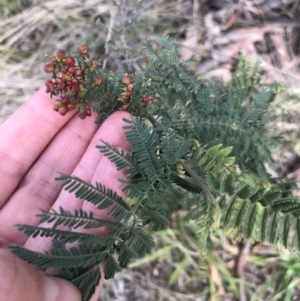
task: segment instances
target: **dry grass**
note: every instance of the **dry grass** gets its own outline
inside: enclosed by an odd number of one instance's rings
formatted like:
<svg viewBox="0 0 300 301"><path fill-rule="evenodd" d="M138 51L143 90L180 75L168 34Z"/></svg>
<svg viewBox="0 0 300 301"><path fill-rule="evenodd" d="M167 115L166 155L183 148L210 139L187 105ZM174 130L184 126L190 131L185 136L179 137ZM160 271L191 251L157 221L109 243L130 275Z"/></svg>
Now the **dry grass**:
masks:
<svg viewBox="0 0 300 301"><path fill-rule="evenodd" d="M250 57L260 57L267 81L277 79L294 87L299 84L299 54L300 36L295 33L294 29L300 28L294 20L299 19L299 1L279 1L278 7L272 8L278 1L258 1L150 0L94 0L10 1L0 0L0 124L10 115L38 89L43 86L47 76L42 70L47 59L45 55L51 55L58 50L67 50L81 43L89 43L93 52L92 55L102 60L107 68L118 68L118 63L107 59L107 51L105 47L114 41L114 30L122 29L119 42L126 52L127 45L139 50L144 39L154 38L159 35L169 35L174 38L180 47L182 56L187 59L195 54L203 59L195 67L196 72L206 77L219 76L227 78L242 53ZM297 276L298 265L282 256L282 250L278 250L262 245L247 249L247 244L236 245L221 231L214 239L207 267L200 267L201 243L193 236L178 232L176 228L171 231L157 234L156 238L160 246L157 251L134 268L125 270L113 280L107 282L101 294L101 301L113 301L202 300L242 300L246 296L252 296L251 301L260 300L259 292L267 291L263 300L276 300L274 296L279 293L272 285L288 270L293 276L293 300L299 300ZM269 275L274 277L274 282L266 286ZM238 263L243 271L243 276L237 273ZM104 25L100 27L95 25L98 18ZM243 251L247 252L241 264L240 257ZM291 122L284 123L287 128L291 128ZM282 300L288 295L283 289ZM277 265L272 262L271 258L276 258ZM293 129L298 128L298 124L292 124ZM244 285L242 279L246 279L249 283ZM298 138L292 138L293 142L298 143ZM287 15L291 18L282 18Z"/></svg>
<svg viewBox="0 0 300 301"><path fill-rule="evenodd" d="M43 66L47 60L45 56L47 54L51 55L59 49L68 49L74 46L74 43L80 43L84 41L90 41L94 38L98 39L101 35L100 30L95 28L91 18L97 15L105 14L113 8L113 5L103 4L99 1L86 1L84 7L81 1L72 1L45 1L44 5L39 4L29 7L21 11L17 14L4 18L0 22L0 51L1 55L0 66L1 75L0 92L1 101L0 122L13 112L37 90L42 86L47 78L43 71ZM89 12L89 18L84 16L85 12Z"/></svg>
<svg viewBox="0 0 300 301"><path fill-rule="evenodd" d="M9 15L0 19L0 70L1 74L0 91L1 102L0 111L0 123L37 90L42 86L47 77L43 72L43 66L47 60L45 55L51 55L61 49L67 50L83 42L89 43L96 57L105 59L105 45L111 41L113 30L123 28L122 42L125 48L127 43L132 47L140 47L144 39L153 37L157 34L171 34L170 25L173 21L179 22L177 34L184 19L188 20L188 14L182 14L179 19L176 11L184 12L185 10L180 1L168 4L158 0L148 1L124 1L94 0L80 1L68 0L64 1L55 0L51 1L38 1L27 7L20 7L9 12L10 7L2 11ZM97 27L95 23L97 18L108 28ZM164 25L164 18L167 22Z"/></svg>
<svg viewBox="0 0 300 301"><path fill-rule="evenodd" d="M134 48L139 48L144 40L160 35L171 35L181 47L182 57L188 58L195 54L203 59L195 68L196 72L208 76L220 76L226 79L242 53L250 57L260 57L263 69L270 79L275 79L295 84L299 82L299 54L297 48L299 37L295 32L298 27L296 19L298 11L296 6L290 4L288 11L286 6L294 1L283 1L282 9L292 19L281 18L279 13L270 13L270 18L266 13L268 1L260 7L256 5L256 1L240 1L236 4L232 1L221 1L143 0L93 0L81 1L71 0L61 1L57 0L49 1L10 1L0 0L0 16L2 11L2 17L0 23L0 52L1 92L0 123L43 84L47 76L43 72L43 66L46 61L45 54L51 55L61 48L67 50L83 42L89 43L97 58L105 59L105 45L111 41L113 30L122 29L121 42L125 49L127 45ZM95 25L95 19L100 19L107 29ZM267 49L266 36L272 42L271 49ZM222 10L210 10L220 6Z"/></svg>

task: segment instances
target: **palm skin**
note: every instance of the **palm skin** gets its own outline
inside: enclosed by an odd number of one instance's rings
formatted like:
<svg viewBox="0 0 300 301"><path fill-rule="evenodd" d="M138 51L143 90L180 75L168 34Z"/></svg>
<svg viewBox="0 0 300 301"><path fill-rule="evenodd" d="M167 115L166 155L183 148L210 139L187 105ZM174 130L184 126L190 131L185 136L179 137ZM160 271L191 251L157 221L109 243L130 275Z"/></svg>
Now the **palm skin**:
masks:
<svg viewBox="0 0 300 301"><path fill-rule="evenodd" d="M53 111L53 100L41 89L26 103L0 126L0 185L1 189L0 198L0 268L10 270L8 260L1 261L1 256L11 259L17 267L16 262L20 265L19 259L12 257L5 248L9 244L17 244L36 251L44 251L49 249L49 240L28 238L14 227L15 224L25 224L38 225L38 218L34 216L39 213L39 209L48 210L52 208L57 210L61 207L72 212L80 208L88 212L93 211L95 217L107 218L106 211L98 211L92 204L76 199L73 195L61 190L60 183L54 180L58 173L72 174L92 183L99 182L115 191L122 197L126 197L125 192L122 192L123 185L118 179L125 178L124 172L116 170L115 166L94 147L100 144L101 139L126 151L130 148L124 134L122 118L130 116L125 112L115 112L100 127L95 124L95 116L82 120L76 117L72 112L63 117ZM0 279L0 298L9 283L9 278L4 281ZM32 273L42 273L34 267L27 265ZM92 300L97 300L97 296L100 286ZM5 300L14 301L13 297L9 298ZM14 285L18 286L16 279ZM59 296L57 300L63 300Z"/></svg>

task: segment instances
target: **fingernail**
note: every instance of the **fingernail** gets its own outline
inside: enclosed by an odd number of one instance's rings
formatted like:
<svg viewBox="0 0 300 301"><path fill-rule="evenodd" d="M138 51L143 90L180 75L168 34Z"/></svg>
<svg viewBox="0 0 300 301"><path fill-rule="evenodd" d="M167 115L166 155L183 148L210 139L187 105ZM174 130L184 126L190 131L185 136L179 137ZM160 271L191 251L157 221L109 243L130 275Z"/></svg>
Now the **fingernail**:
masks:
<svg viewBox="0 0 300 301"><path fill-rule="evenodd" d="M60 289L60 287L56 280L50 277L46 276L43 277L43 284L44 300L42 301L58 301L58 297Z"/></svg>
<svg viewBox="0 0 300 301"><path fill-rule="evenodd" d="M48 276L44 276L42 280L43 282L43 287L44 297L43 301L53 301L68 300L77 301L81 300L79 292L74 285L73 285L65 280Z"/></svg>

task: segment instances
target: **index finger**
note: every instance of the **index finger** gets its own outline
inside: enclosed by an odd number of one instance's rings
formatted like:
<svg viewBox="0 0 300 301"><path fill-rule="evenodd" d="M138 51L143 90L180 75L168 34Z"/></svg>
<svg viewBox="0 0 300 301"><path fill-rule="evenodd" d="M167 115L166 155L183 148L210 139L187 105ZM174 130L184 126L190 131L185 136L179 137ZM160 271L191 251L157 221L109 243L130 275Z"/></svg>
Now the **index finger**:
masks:
<svg viewBox="0 0 300 301"><path fill-rule="evenodd" d="M1 209L27 171L35 161L59 130L66 124L73 114L68 114L63 118L53 110L53 101L45 91L44 87L34 94L32 98L21 107L0 126L0 187L2 187L0 198L0 209Z"/></svg>

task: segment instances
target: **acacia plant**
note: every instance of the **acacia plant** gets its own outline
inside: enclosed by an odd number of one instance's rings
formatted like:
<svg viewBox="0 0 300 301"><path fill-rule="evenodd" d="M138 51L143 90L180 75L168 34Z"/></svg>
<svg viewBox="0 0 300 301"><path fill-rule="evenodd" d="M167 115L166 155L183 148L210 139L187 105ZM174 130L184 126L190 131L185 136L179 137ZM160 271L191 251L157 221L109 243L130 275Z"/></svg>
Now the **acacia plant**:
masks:
<svg viewBox="0 0 300 301"><path fill-rule="evenodd" d="M57 177L63 189L94 205L100 210L110 207L108 214L114 221L95 218L92 213L81 210L70 212L61 207L59 211L40 211L40 223L49 223L49 228L29 225L17 225L18 229L29 236L44 236L52 238L52 249L46 254L29 250L19 246L10 246L11 252L30 263L45 268L60 268L59 276L71 281L80 289L84 300L88 301L101 277L111 278L129 263L151 251L155 246L151 233L157 230L168 228L170 216L183 207L190 213L186 217L198 226L200 235L207 241L213 231L220 227L231 229L237 236L262 242L279 243L288 248L300 248L300 202L284 189L284 180L271 177L267 170L277 169L270 150L279 145L280 137L271 131L272 113L271 107L274 101L278 86L262 84L258 64L249 65L243 58L229 82L199 79L189 68L189 63L181 60L176 47L169 38L162 38L155 41L150 41L145 44L139 70L133 73L110 72L103 69L100 62L89 59L88 45L80 45L68 56L60 51L50 59L44 70L52 75L52 79L46 82L47 92L58 97L54 104L54 110L63 116L73 110L77 110L79 119L89 117L94 110L100 114L96 122L100 125L115 110L125 110L131 114L132 119L125 119L126 138L131 146L131 151L127 154L104 141L97 148L115 164L118 170L126 169L126 184L127 200L123 199L115 192L96 182L95 186L75 176L62 174ZM87 229L108 227L109 231L105 236L83 233L79 229ZM76 228L76 232L60 230L61 225ZM104 264L104 276L100 271L99 265ZM74 243L68 248L67 243Z"/></svg>

